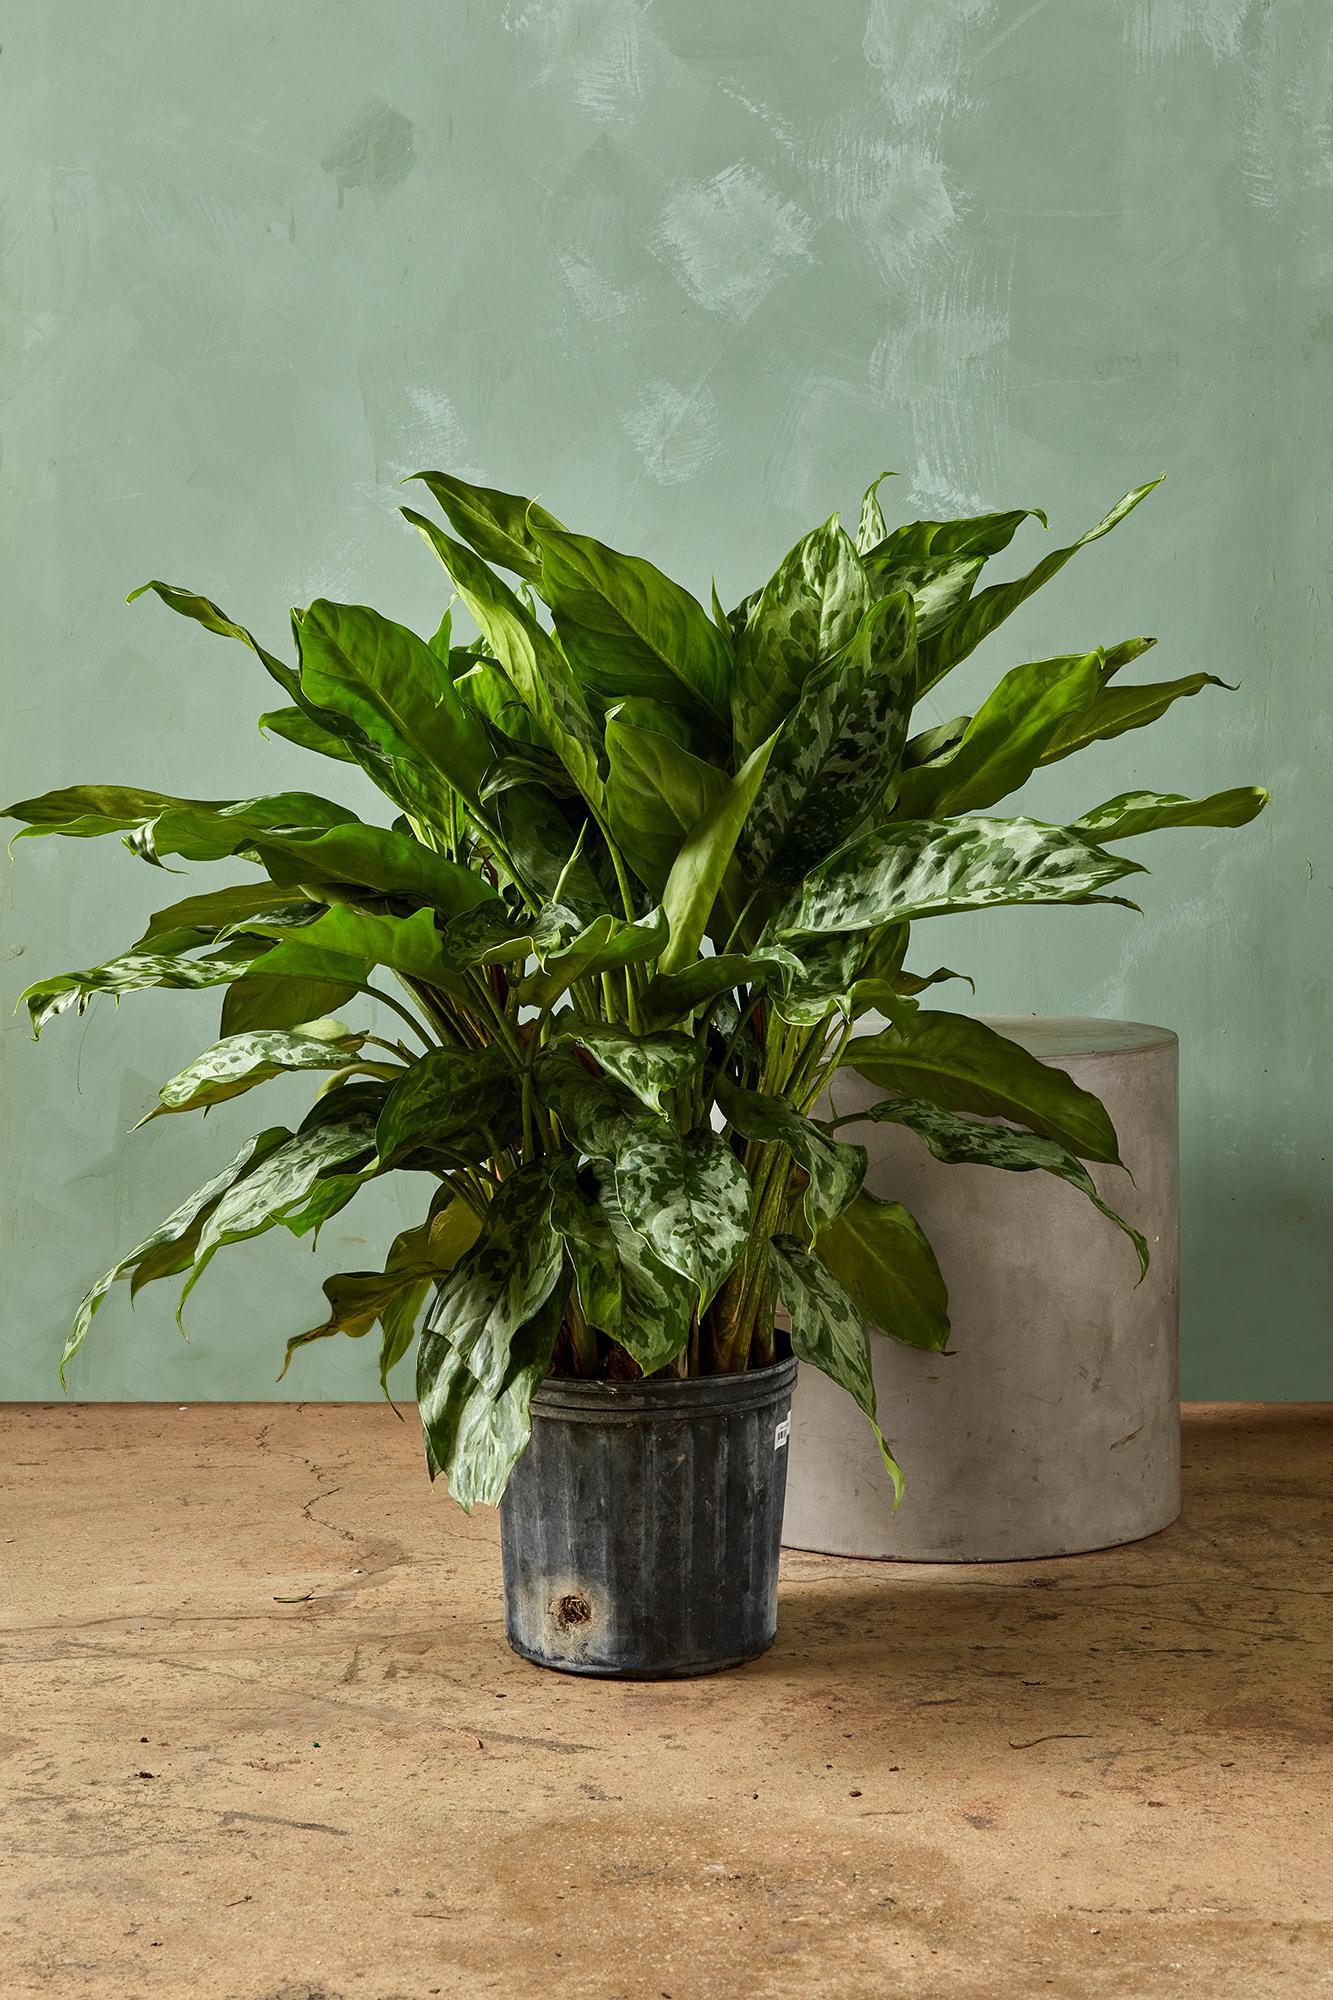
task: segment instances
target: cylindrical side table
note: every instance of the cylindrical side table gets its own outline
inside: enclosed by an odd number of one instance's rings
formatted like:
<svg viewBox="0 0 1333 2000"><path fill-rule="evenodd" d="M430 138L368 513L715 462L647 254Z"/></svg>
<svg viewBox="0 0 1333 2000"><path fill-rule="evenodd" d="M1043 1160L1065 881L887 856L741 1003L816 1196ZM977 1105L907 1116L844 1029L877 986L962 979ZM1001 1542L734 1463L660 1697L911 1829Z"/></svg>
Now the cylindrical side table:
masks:
<svg viewBox="0 0 1333 2000"><path fill-rule="evenodd" d="M847 1126L841 1136L867 1145L869 1190L905 1204L931 1239L949 1288L953 1351L940 1356L871 1335L880 1422L906 1474L907 1490L896 1515L874 1437L848 1396L818 1371L802 1365L793 1406L783 1543L835 1554L941 1562L1032 1559L1108 1547L1140 1538L1167 1526L1180 1511L1177 1335L1178 1163L1177 1037L1169 1030L1131 1022L1085 1018L982 1017L993 1027L1096 1093L1108 1107L1128 1170L1092 1166L1097 1192L1146 1236L1152 1263L1141 1285L1131 1241L1072 1187L1050 1175L937 1163L911 1131L892 1124ZM885 1094L850 1070L841 1071L833 1093L840 1114Z"/></svg>

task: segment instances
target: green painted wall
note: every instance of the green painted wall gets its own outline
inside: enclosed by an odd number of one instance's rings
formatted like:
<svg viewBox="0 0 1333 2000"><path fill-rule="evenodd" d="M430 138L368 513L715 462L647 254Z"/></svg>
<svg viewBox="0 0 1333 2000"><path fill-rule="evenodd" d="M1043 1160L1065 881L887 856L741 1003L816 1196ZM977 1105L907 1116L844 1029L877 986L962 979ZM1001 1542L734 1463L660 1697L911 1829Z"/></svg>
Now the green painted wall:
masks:
<svg viewBox="0 0 1333 2000"><path fill-rule="evenodd" d="M1263 777L1277 802L1249 831L1159 838L1142 918L1110 910L1035 912L939 927L940 957L975 971L984 1008L1128 1014L1177 1026L1184 1042L1184 1386L1194 1396L1328 1396L1330 876L1326 522L1333 253L1330 14L1320 0L512 0L407 4L59 0L19 11L4 37L4 474L5 796L101 777L221 796L321 780L299 753L255 734L269 686L242 654L123 594L151 573L199 587L280 643L287 606L321 592L371 600L428 630L441 607L440 573L393 511L397 478L424 462L540 494L565 518L734 598L886 464L901 514L1028 502L1077 532L1128 486L1166 467L1169 483L1118 535L1089 552L949 685L939 715L957 711L1014 660L1151 630L1164 673L1206 668L1244 683L1040 781L1051 815L1136 784L1199 791ZM152 994L54 1024L38 1048L17 1023L5 1032L5 1391L45 1397L68 1311L89 1278L191 1187L249 1124L244 1104L126 1137L160 1078L211 1039L213 1003ZM219 1259L195 1295L186 1350L164 1295L108 1305L76 1371L75 1394L112 1398L269 1397L282 1337L318 1313L321 1260L274 1238ZM111 843L24 843L3 876L11 983L108 955L178 892ZM303 1358L280 1394L372 1394L368 1348L333 1343ZM329 1228L330 1260L360 1262L406 1212L389 1196L367 1197Z"/></svg>

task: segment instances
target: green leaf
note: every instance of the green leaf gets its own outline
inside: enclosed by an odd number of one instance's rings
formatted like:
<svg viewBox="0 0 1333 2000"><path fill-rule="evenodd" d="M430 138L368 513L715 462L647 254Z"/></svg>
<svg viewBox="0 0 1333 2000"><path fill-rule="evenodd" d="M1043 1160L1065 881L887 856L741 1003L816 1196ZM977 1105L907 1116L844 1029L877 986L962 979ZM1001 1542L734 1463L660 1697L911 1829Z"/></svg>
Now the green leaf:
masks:
<svg viewBox="0 0 1333 2000"><path fill-rule="evenodd" d="M545 1162L532 1162L508 1177L488 1208L476 1243L441 1286L426 1339L444 1339L491 1399L500 1396L509 1371L511 1342L551 1296L560 1277L563 1244L551 1221L551 1193L548 1168Z"/></svg>
<svg viewBox="0 0 1333 2000"><path fill-rule="evenodd" d="M261 713L258 723L261 731L290 742L300 747L341 762L355 764L357 760L343 739L305 710L295 705Z"/></svg>
<svg viewBox="0 0 1333 2000"><path fill-rule="evenodd" d="M684 1017L722 994L739 987L753 985L766 986L781 977L801 974L802 962L795 954L778 944L766 944L751 954L727 953L704 957L669 974L655 976L644 993L644 1008L655 1021Z"/></svg>
<svg viewBox="0 0 1333 2000"><path fill-rule="evenodd" d="M872 1107L863 1115L871 1121L901 1123L920 1137L934 1157L943 1163L985 1166L1013 1172L1044 1171L1070 1183L1130 1238L1138 1257L1141 1276L1147 1273L1149 1255L1145 1238L1101 1198L1088 1171L1075 1155L1053 1140L1007 1127L959 1117L933 1104L908 1098L893 1098Z"/></svg>
<svg viewBox="0 0 1333 2000"><path fill-rule="evenodd" d="M542 554L529 529L527 518L532 502L526 498L474 485L445 473L425 471L411 476L426 485L453 527L484 561L507 569L533 583L539 579Z"/></svg>
<svg viewBox="0 0 1333 2000"><path fill-rule="evenodd" d="M312 979L266 976L261 973L248 973L233 982L224 996L219 1029L223 1037L248 1031L295 1028L337 1012L361 991L361 981Z"/></svg>
<svg viewBox="0 0 1333 2000"><path fill-rule="evenodd" d="M706 1051L703 1041L679 1032L637 1034L613 1024L573 1020L561 1023L559 1032L588 1051L603 1069L633 1093L653 1113L661 1112L661 1091L673 1089L692 1078L701 1065Z"/></svg>
<svg viewBox="0 0 1333 2000"><path fill-rule="evenodd" d="M429 905L449 918L457 916L493 899L494 891L481 875L431 850L408 833L355 822L321 831L259 836L247 850L279 884L309 884L325 901L345 900L345 896L324 896L323 891L335 885Z"/></svg>
<svg viewBox="0 0 1333 2000"><path fill-rule="evenodd" d="M380 1115L376 1132L377 1156L383 1168L393 1168L419 1152L437 1150L471 1161L483 1160L500 1151L505 1138L495 1142L491 1128L502 1127L506 1139L514 1129L519 1106L515 1076L498 1049L471 1050L440 1048L423 1055L394 1083Z"/></svg>
<svg viewBox="0 0 1333 2000"><path fill-rule="evenodd" d="M925 693L956 664L969 655L982 640L1061 569L1081 549L1112 530L1161 482L1159 477L1126 494L1099 523L1070 545L1050 553L1023 577L993 586L971 598L921 647L919 658L918 695Z"/></svg>
<svg viewBox="0 0 1333 2000"><path fill-rule="evenodd" d="M999 905L1104 900L1095 893L1141 866L1106 853L1082 832L1021 818L1001 819L971 816L952 821L897 821L863 834L808 874L797 905L775 921L780 936L795 937L850 930Z"/></svg>
<svg viewBox="0 0 1333 2000"><path fill-rule="evenodd" d="M1066 718L1050 739L1040 761L1047 765L1077 752L1096 741L1111 739L1157 720L1178 699L1193 696L1209 685L1233 690L1230 684L1208 673L1196 673L1173 681L1103 688L1083 711Z"/></svg>
<svg viewBox="0 0 1333 2000"><path fill-rule="evenodd" d="M137 946L149 949L166 934L193 930L201 945L227 933L242 933L247 922L257 920L298 923L313 920L320 912L320 903L311 901L298 890L282 890L269 881L248 882L185 898L152 914Z"/></svg>
<svg viewBox="0 0 1333 2000"><path fill-rule="evenodd" d="M863 1189L842 1217L819 1235L815 1250L820 1260L848 1290L863 1318L885 1335L906 1344L938 1352L946 1351L950 1332L947 1289L929 1241L911 1214L901 1204L882 1200Z"/></svg>
<svg viewBox="0 0 1333 2000"><path fill-rule="evenodd" d="M910 597L899 592L871 607L843 652L808 676L798 701L779 732L762 785L746 825L743 852L751 879L768 874L790 884L833 850L868 817L897 773L915 690L914 613Z"/></svg>
<svg viewBox="0 0 1333 2000"><path fill-rule="evenodd" d="M683 842L727 791L728 775L657 730L643 729L623 720L623 711L608 718L605 736L608 765L605 807L608 827L635 872L653 894L660 897Z"/></svg>
<svg viewBox="0 0 1333 2000"><path fill-rule="evenodd" d="M697 958L718 894L772 754L774 739L770 738L755 749L706 814L691 831L679 851L663 891L662 905L671 933L658 963L663 974L677 971Z"/></svg>
<svg viewBox="0 0 1333 2000"><path fill-rule="evenodd" d="M302 693L325 715L336 715L350 728L349 746L373 780L409 812L419 812L439 825L444 819L449 786L476 807L493 754L483 721L458 695L446 669L418 635L367 607L318 599L294 620Z"/></svg>
<svg viewBox="0 0 1333 2000"><path fill-rule="evenodd" d="M1124 793L1087 813L1074 823L1075 830L1099 841L1124 839L1156 830L1187 827L1235 827L1247 824L1268 804L1269 794L1262 787L1239 787L1195 801L1182 795L1141 792Z"/></svg>
<svg viewBox="0 0 1333 2000"><path fill-rule="evenodd" d="M406 508L399 511L421 532L449 572L464 603L515 690L540 725L541 731L593 809L601 810L603 793L599 734L573 671L557 644L521 602L472 551L451 540L426 519Z"/></svg>
<svg viewBox="0 0 1333 2000"><path fill-rule="evenodd" d="M639 694L670 702L684 698L702 705L719 719L727 717L733 649L696 599L650 562L618 552L589 537L571 533L535 505L529 509L528 526L542 553L540 589L554 616L564 649L580 681L604 703Z"/></svg>
<svg viewBox="0 0 1333 2000"><path fill-rule="evenodd" d="M1058 730L1097 697L1104 655L1096 651L1080 656L1067 656L1027 663L1010 671L967 724L963 734L943 758L900 773L895 812L898 819L939 819L986 808L1022 785L1037 767Z"/></svg>
<svg viewBox="0 0 1333 2000"><path fill-rule="evenodd" d="M293 700L299 699L300 691L296 673L259 644L248 630L231 619L210 600L197 593L154 579L131 592L127 600L131 603L150 591L173 611L198 623L217 635L230 637L246 646L259 660L274 680L285 689Z"/></svg>
<svg viewBox="0 0 1333 2000"><path fill-rule="evenodd" d="M268 1129L247 1140L226 1167L186 1199L173 1213L96 1281L79 1305L61 1356L60 1377L63 1386L66 1367L83 1342L95 1316L114 1282L130 1277L132 1297L147 1281L184 1272L191 1264L205 1220L230 1188L291 1136L281 1127Z"/></svg>
<svg viewBox="0 0 1333 2000"><path fill-rule="evenodd" d="M498 1505L515 1463L531 1439L531 1397L549 1369L563 1305L558 1293L512 1335L508 1347L508 1367L500 1390L493 1398L478 1383L461 1355L446 1338L428 1326L422 1336L418 1355L417 1392L425 1439L427 1463L432 1479L443 1473L448 1479L451 1497L469 1513L476 1503Z"/></svg>
<svg viewBox="0 0 1333 2000"><path fill-rule="evenodd" d="M792 1350L801 1361L818 1368L851 1394L872 1425L893 1486L895 1507L903 1489L902 1473L887 1444L877 1421L876 1396L868 1338L858 1306L829 1269L794 1238L778 1236L769 1243L770 1264L780 1297L790 1317Z"/></svg>
<svg viewBox="0 0 1333 2000"><path fill-rule="evenodd" d="M381 1271L338 1273L324 1281L323 1290L330 1309L324 1322L288 1340L280 1380L284 1377L298 1348L341 1333L353 1338L364 1337L379 1320L386 1334L381 1353L381 1381L387 1396L387 1376L414 1337L416 1321L426 1295L440 1276L448 1272L476 1239L481 1223L462 1201L455 1199L437 1216L396 1236Z"/></svg>
<svg viewBox="0 0 1333 2000"><path fill-rule="evenodd" d="M573 1271L581 1310L589 1326L621 1344L648 1376L663 1368L684 1349L690 1334L696 1295L690 1281L658 1259L648 1242L629 1225L617 1198L613 1173L608 1166L594 1163L578 1173L567 1155L554 1168L552 1218L564 1241Z"/></svg>
<svg viewBox="0 0 1333 2000"><path fill-rule="evenodd" d="M256 836L281 830L319 830L357 819L351 810L309 793L288 793L238 801L195 800L130 788L91 785L68 788L16 803L3 815L30 822L16 839L52 834L85 838L115 831L128 833L126 845L151 862L168 853L196 861L216 860L236 853Z"/></svg>
<svg viewBox="0 0 1333 2000"><path fill-rule="evenodd" d="M704 1311L745 1250L750 1230L750 1184L743 1168L725 1141L709 1131L684 1137L669 1128L634 1138L618 1152L614 1166L617 1197L627 1220L663 1262L689 1280L697 1292L700 1312Z"/></svg>
<svg viewBox="0 0 1333 2000"><path fill-rule="evenodd" d="M345 1119L288 1136L225 1193L205 1224L178 1310L178 1321L188 1296L218 1249L267 1231L303 1210L321 1178L353 1163L373 1150L374 1120L362 1112Z"/></svg>
<svg viewBox="0 0 1333 2000"><path fill-rule="evenodd" d="M587 853L581 851L570 870L569 858L579 835L559 800L534 785L513 788L490 802L489 810L503 840L506 854L529 900L552 902L559 886L561 898L586 922L609 909L608 892Z"/></svg>
<svg viewBox="0 0 1333 2000"><path fill-rule="evenodd" d="M738 642L731 702L737 754L748 756L777 730L796 704L808 675L850 642L872 602L870 586L855 547L834 516L795 545L755 602Z"/></svg>
<svg viewBox="0 0 1333 2000"><path fill-rule="evenodd" d="M299 933L276 944L259 963L266 976L364 983L370 969L378 965L447 990L458 985L459 975L447 965L432 912L423 908L404 918L358 912L345 905L331 909Z"/></svg>
<svg viewBox="0 0 1333 2000"><path fill-rule="evenodd" d="M544 1008L550 1006L579 979L590 978L631 965L651 961L659 957L667 940L666 923L662 910L655 910L633 923L623 922L609 914L596 918L593 923L549 949L539 950L540 968L520 981L515 991L523 1004Z"/></svg>
<svg viewBox="0 0 1333 2000"><path fill-rule="evenodd" d="M327 1019L311 1021L302 1033L266 1031L229 1036L208 1049L160 1087L157 1106L139 1124L167 1114L205 1108L241 1094L284 1073L311 1070L334 1070L345 1067L356 1055L365 1037L350 1032L339 1022Z"/></svg>
<svg viewBox="0 0 1333 2000"><path fill-rule="evenodd" d="M929 559L942 563L989 558L1008 547L1019 527L1028 519L1036 519L1044 528L1047 524L1045 513L1035 509L1020 509L944 521L920 520L905 524L866 552L867 568L885 575L898 565L921 564Z"/></svg>
<svg viewBox="0 0 1333 2000"><path fill-rule="evenodd" d="M1085 1159L1121 1165L1114 1129L1102 1103L1068 1076L974 1018L936 1009L905 1014L877 1036L854 1038L841 1061L883 1089L926 1100L946 1110L1007 1119L1048 1137Z"/></svg>
<svg viewBox="0 0 1333 2000"><path fill-rule="evenodd" d="M865 1175L867 1159L865 1148L837 1141L785 1099L743 1089L723 1074L717 1079L716 1096L721 1111L738 1132L751 1141L784 1145L809 1179L803 1195L803 1212L812 1237L833 1222L858 1194Z"/></svg>

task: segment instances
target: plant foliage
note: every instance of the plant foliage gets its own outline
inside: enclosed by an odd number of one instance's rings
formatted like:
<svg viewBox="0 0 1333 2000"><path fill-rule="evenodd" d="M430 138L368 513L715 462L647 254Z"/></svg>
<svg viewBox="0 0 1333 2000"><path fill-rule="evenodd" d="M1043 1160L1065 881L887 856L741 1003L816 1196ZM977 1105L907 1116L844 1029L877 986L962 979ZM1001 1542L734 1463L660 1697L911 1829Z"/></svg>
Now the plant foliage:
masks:
<svg viewBox="0 0 1333 2000"><path fill-rule="evenodd" d="M872 486L853 540L834 517L800 540L767 582L730 613L704 606L650 563L575 533L523 498L430 472L419 476L450 526L405 507L480 634L455 644L448 610L429 641L367 607L320 600L291 615L296 665L280 660L206 598L158 581L146 586L174 611L246 646L284 695L262 726L314 754L364 770L389 803L386 825L313 792L219 802L91 783L13 805L24 836L117 834L145 862L239 860L254 878L165 907L131 946L100 964L40 980L23 995L34 1023L140 987L222 988L220 1037L162 1087L148 1117L203 1110L281 1076L309 1072L319 1092L298 1129L268 1127L89 1290L66 1343L61 1375L114 1281L184 1277L186 1294L218 1250L274 1227L309 1234L377 1177L403 1169L430 1177L428 1212L386 1248L380 1269L330 1276L327 1317L287 1345L379 1330L381 1380L418 1338L417 1390L429 1464L464 1505L496 1501L529 1435L532 1391L548 1372L616 1378L739 1371L774 1359L776 1309L785 1308L795 1352L845 1385L879 1431L866 1327L932 1350L948 1341L947 1292L929 1243L909 1212L862 1189L867 1155L816 1115L833 1071L848 1061L887 1093L866 1117L901 1123L940 1159L1054 1173L1107 1210L1084 1163L1118 1160L1112 1124L1097 1099L976 1020L920 1002L950 972L908 972L909 925L930 916L1007 905L1099 902L1140 865L1113 847L1158 826L1240 826L1265 804L1253 787L1201 800L1132 792L1063 825L995 809L1044 765L1150 721L1215 681L1205 673L1148 686L1113 679L1153 642L1141 638L1011 668L974 715L912 731L917 702L1083 546L1121 521L1151 489L1135 489L1091 532L1012 582L978 583L1027 517L1022 511L888 529ZM852 1040L856 1020L873 1008L881 1031Z"/></svg>

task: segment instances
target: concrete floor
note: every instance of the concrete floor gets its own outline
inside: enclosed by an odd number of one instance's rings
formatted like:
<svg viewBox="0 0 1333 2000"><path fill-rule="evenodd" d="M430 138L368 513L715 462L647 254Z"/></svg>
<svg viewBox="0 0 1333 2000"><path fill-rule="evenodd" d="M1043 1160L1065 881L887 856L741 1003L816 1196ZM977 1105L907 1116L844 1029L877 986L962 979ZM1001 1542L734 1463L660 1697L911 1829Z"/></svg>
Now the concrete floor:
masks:
<svg viewBox="0 0 1333 2000"><path fill-rule="evenodd" d="M1161 1537L1118 1552L1039 1564L947 1569L788 1556L777 1648L741 1672L669 1686L570 1680L523 1665L503 1645L495 1516L466 1519L426 1483L415 1430L384 1407L11 1408L0 1414L0 1504L6 1671L0 1687L0 1990L2 1994L280 2000L426 2000L426 1996L595 1996L595 2000L864 2000L1024 1996L1324 1995L1333 1992L1333 1875L1329 1862L1333 1406L1192 1408L1186 1415L1186 1515Z"/></svg>

